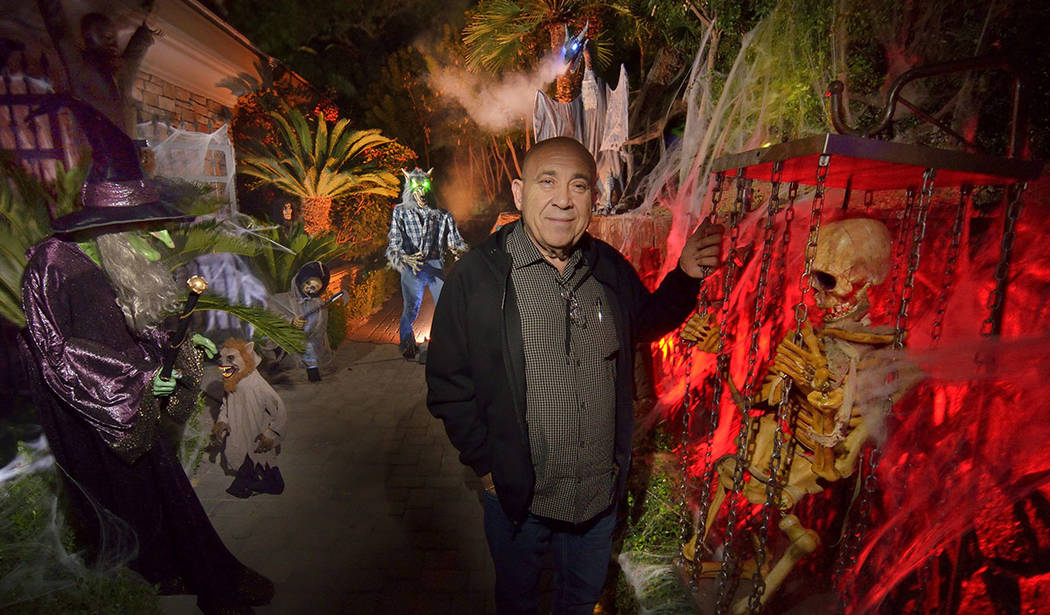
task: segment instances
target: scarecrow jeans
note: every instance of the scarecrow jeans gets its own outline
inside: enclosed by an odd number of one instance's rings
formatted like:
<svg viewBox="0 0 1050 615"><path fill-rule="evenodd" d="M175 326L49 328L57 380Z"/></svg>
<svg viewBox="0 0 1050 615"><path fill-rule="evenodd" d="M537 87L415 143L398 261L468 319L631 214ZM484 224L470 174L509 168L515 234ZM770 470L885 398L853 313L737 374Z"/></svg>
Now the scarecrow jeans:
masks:
<svg viewBox="0 0 1050 615"><path fill-rule="evenodd" d="M422 301L424 289L429 287L435 306L439 298L444 281L444 273L441 259L431 259L424 261L418 273L414 273L410 267L401 272L401 284L403 299L403 310L400 322L400 342L399 346L402 351L415 345L415 337L413 329L413 324L417 317Z"/></svg>

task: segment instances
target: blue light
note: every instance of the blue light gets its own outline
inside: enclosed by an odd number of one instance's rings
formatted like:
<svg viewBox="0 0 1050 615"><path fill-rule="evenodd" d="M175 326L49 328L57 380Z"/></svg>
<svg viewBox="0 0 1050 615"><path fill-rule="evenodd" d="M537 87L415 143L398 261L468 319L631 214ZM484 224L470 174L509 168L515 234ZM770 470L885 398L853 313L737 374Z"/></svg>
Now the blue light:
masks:
<svg viewBox="0 0 1050 615"><path fill-rule="evenodd" d="M575 50L578 48L578 43L573 43L572 45L572 49Z"/></svg>

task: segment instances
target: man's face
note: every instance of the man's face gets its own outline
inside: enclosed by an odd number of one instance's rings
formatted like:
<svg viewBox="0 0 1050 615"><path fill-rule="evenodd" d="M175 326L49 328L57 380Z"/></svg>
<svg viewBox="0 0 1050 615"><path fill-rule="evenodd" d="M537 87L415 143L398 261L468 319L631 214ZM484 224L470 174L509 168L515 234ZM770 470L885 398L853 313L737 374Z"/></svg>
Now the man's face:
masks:
<svg viewBox="0 0 1050 615"><path fill-rule="evenodd" d="M521 213L526 232L544 255L562 260L567 258L589 223L595 197L594 186L593 163L583 151L563 144L549 146L529 159L523 171L523 179L512 181L512 191L516 207Z"/></svg>
<svg viewBox="0 0 1050 615"><path fill-rule="evenodd" d="M116 30L112 23L107 20L93 21L84 28L82 32L85 44L90 50L101 52L108 56L115 57L119 56L120 52L117 40Z"/></svg>

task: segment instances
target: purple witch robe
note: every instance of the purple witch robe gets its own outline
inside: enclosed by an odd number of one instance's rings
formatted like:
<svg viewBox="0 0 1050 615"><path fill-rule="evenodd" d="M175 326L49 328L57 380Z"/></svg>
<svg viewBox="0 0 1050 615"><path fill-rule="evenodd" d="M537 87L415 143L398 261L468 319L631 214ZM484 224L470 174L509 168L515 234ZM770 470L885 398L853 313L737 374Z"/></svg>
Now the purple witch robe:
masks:
<svg viewBox="0 0 1050 615"><path fill-rule="evenodd" d="M102 540L103 532L95 507L102 506L130 525L138 541L138 553L129 565L149 581L165 588L197 594L203 599L222 600L239 584L246 569L226 548L212 526L172 448L158 429L161 411L180 415L195 402L201 369L200 359L187 343L176 364L185 373L176 394L165 406L151 392L152 375L160 365L164 333L137 338L126 324L106 274L74 244L51 237L31 248L23 282L23 303L27 324L20 344L39 418L56 461L60 465L82 537L92 543Z"/></svg>

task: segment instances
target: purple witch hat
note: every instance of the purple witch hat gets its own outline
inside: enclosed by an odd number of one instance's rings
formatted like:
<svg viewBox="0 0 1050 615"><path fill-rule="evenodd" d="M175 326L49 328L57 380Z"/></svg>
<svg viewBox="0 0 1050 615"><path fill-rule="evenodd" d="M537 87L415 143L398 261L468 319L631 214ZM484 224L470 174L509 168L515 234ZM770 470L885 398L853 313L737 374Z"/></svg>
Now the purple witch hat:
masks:
<svg viewBox="0 0 1050 615"><path fill-rule="evenodd" d="M178 220L192 217L170 204L163 202L155 186L144 177L135 144L124 132L93 107L72 97L61 96L45 103L35 114L45 112L57 107L69 107L93 149L91 166L81 190L82 209L53 220L52 227L56 233L62 233L130 223Z"/></svg>

